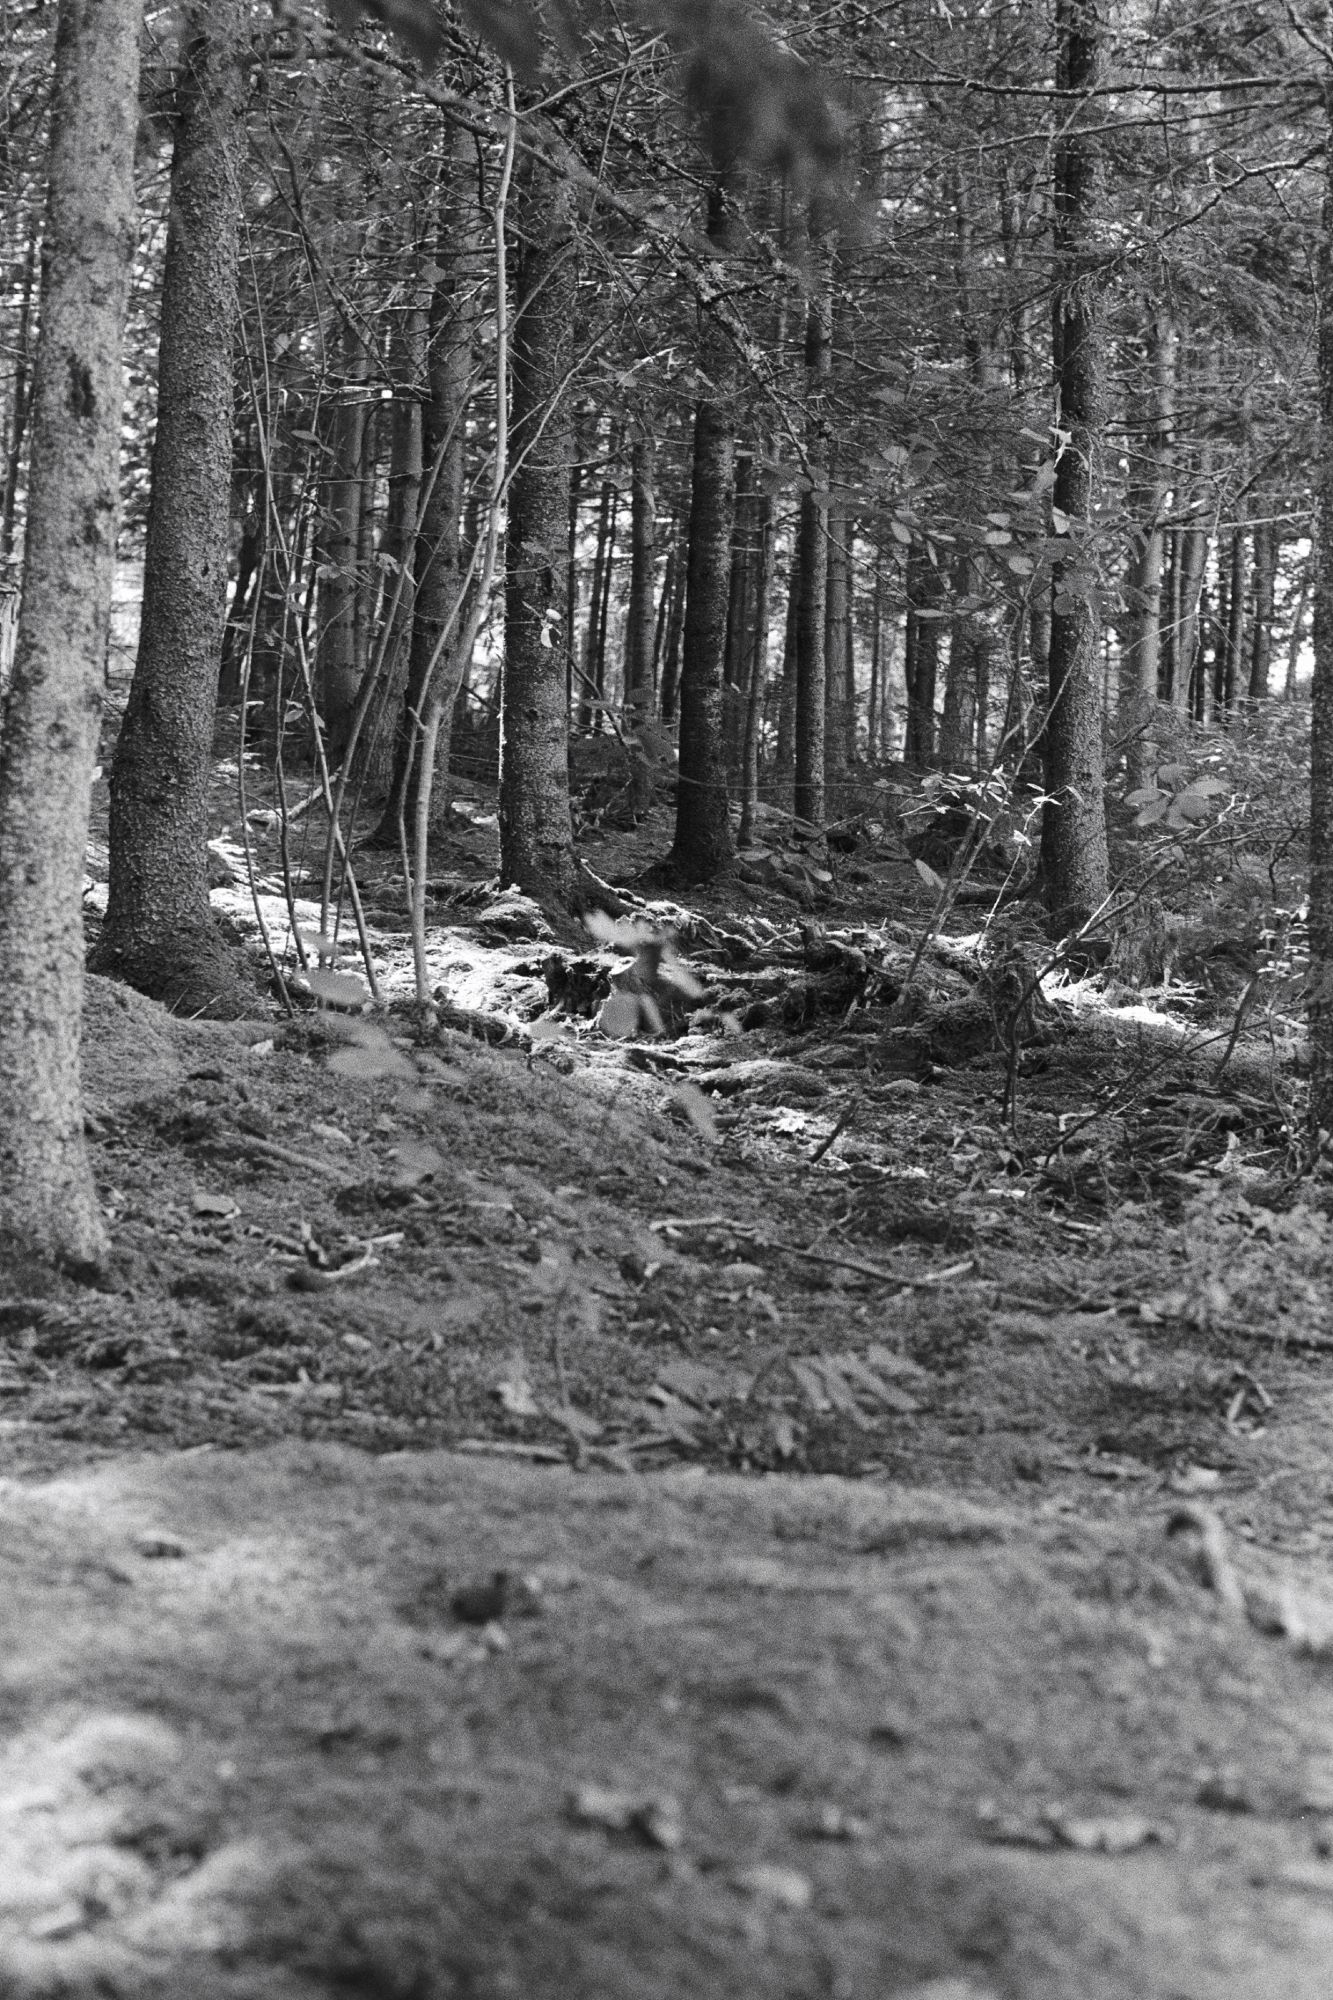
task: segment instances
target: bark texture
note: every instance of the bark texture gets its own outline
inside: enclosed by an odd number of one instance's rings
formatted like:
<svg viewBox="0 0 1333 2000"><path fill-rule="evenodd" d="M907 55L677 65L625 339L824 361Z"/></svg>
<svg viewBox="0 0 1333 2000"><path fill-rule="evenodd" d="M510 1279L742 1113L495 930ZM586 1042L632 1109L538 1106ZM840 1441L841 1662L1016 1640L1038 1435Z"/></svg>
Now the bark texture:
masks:
<svg viewBox="0 0 1333 2000"><path fill-rule="evenodd" d="M213 923L208 900L206 847L208 788L226 605L239 214L237 175L241 144L240 0L202 0L185 19L171 175L171 207L164 273L155 433L140 640L133 682L111 772L109 907L93 965L184 1013L226 1016L258 1011L256 989Z"/></svg>
<svg viewBox="0 0 1333 2000"><path fill-rule="evenodd" d="M735 443L729 411L721 401L709 397L698 404L695 420L683 646L679 694L680 742L678 805L671 864L687 881L711 880L729 866L733 856L728 790L722 744L724 675L734 506Z"/></svg>
<svg viewBox="0 0 1333 2000"><path fill-rule="evenodd" d="M1046 749L1047 804L1043 817L1041 854L1047 904L1057 936L1078 928L1108 895L1108 867L1103 785L1103 736L1099 692L1099 621L1086 546L1104 423L1103 353L1096 254L1101 172L1098 142L1074 112L1062 128L1055 149L1055 243L1059 284L1054 309L1054 354L1059 396L1059 424L1067 439L1057 464L1053 505L1068 521L1073 548L1056 567L1052 604ZM1095 0L1057 0L1058 88L1075 93L1096 88L1100 69L1099 20Z"/></svg>
<svg viewBox="0 0 1333 2000"><path fill-rule="evenodd" d="M567 650L570 645L564 559L572 446L563 396L575 349L574 213L571 190L540 164L531 160L523 170L514 200L516 309L512 339L511 441L515 469L510 489L506 538L505 649L501 705L500 878L545 903L576 902L580 874L573 851L568 772Z"/></svg>
<svg viewBox="0 0 1333 2000"><path fill-rule="evenodd" d="M1319 276L1320 312L1318 349L1319 435L1316 535L1312 555L1313 635L1311 812L1309 914L1310 978L1308 1009L1312 1065L1310 1117L1313 1133L1333 1133L1333 151L1328 152ZM1333 73L1329 71L1324 86L1326 114L1333 119Z"/></svg>
<svg viewBox="0 0 1333 2000"><path fill-rule="evenodd" d="M0 723L0 1094L0 1268L13 1289L30 1261L95 1267L105 1256L106 1239L84 1143L79 1061L83 976L81 897L91 783L102 704L116 534L122 386L121 344L135 234L133 164L138 115L140 0L61 0L57 29L48 200L44 234L40 326L32 405L32 434L24 576L14 668Z"/></svg>

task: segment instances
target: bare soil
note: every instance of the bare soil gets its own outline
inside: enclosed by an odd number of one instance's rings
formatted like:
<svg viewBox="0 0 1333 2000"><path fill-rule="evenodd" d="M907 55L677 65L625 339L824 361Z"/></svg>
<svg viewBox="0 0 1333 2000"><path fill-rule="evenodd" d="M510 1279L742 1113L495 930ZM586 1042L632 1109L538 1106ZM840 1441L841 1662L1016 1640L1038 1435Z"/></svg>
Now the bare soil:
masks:
<svg viewBox="0 0 1333 2000"><path fill-rule="evenodd" d="M945 942L909 1021L887 996L929 911L911 865L882 852L813 911L770 883L654 910L711 990L684 1034L611 1038L593 1025L615 954L559 950L531 911L485 887L490 837L482 795L435 883L429 949L452 1013L426 1033L404 1005L409 957L386 868L362 875L392 1061L359 1075L342 1016L187 1024L104 980L90 983L84 1060L93 1149L117 1248L105 1289L0 1297L4 1770L0 1785L0 1989L5 1995L402 1996L402 2000L733 1995L959 2000L1328 2000L1333 1952L1333 1644L1329 1229L1321 1186L1285 1181L1285 1079L1269 1045L1187 1035L1070 990L1014 1063ZM630 876L666 844L656 827L587 851L605 876ZM253 927L234 832L222 836L218 906ZM254 859L269 914L282 913L261 828Z"/></svg>

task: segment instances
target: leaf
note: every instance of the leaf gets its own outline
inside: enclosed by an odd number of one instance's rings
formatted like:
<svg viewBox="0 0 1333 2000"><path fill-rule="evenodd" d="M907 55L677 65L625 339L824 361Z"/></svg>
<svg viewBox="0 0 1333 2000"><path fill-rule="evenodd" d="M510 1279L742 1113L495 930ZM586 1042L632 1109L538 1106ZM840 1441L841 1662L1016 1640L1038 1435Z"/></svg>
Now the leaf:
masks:
<svg viewBox="0 0 1333 2000"><path fill-rule="evenodd" d="M1152 804L1165 796L1158 786L1146 786L1134 790L1126 794L1125 803L1130 806L1137 807Z"/></svg>
<svg viewBox="0 0 1333 2000"><path fill-rule="evenodd" d="M1051 511L1051 520L1056 534L1062 536L1069 533L1071 522L1070 518L1064 510L1053 505Z"/></svg>
<svg viewBox="0 0 1333 2000"><path fill-rule="evenodd" d="M392 1157L394 1164L393 1184L401 1188L411 1188L436 1177L447 1165L444 1155L438 1148L424 1141L408 1140L395 1147Z"/></svg>
<svg viewBox="0 0 1333 2000"><path fill-rule="evenodd" d="M355 1020L348 1023L349 1039L346 1045L333 1051L328 1058L328 1067L337 1074L360 1080L391 1078L404 1080L415 1079L416 1073L412 1065L384 1031L373 1022Z"/></svg>
<svg viewBox="0 0 1333 2000"><path fill-rule="evenodd" d="M668 1103L676 1107L703 1137L713 1143L719 1141L720 1135L711 1103L699 1087L691 1083L682 1083L668 1095Z"/></svg>
<svg viewBox="0 0 1333 2000"><path fill-rule="evenodd" d="M938 895L944 891L946 885L944 879L923 860L917 859L913 864L921 880L932 893Z"/></svg>
<svg viewBox="0 0 1333 2000"><path fill-rule="evenodd" d="M609 1037L617 1039L631 1039L640 1032L640 996L626 992L614 992L601 1004L595 1024L600 1031Z"/></svg>
<svg viewBox="0 0 1333 2000"><path fill-rule="evenodd" d="M316 933L297 925L296 935L308 954L312 955L318 959L321 965L332 961L336 956L340 948L338 940L326 933Z"/></svg>
<svg viewBox="0 0 1333 2000"><path fill-rule="evenodd" d="M235 1216L239 1213L239 1207L236 1201L229 1196L213 1194L203 1191L196 1191L192 1197L192 1209L195 1214L202 1217L227 1218Z"/></svg>
<svg viewBox="0 0 1333 2000"><path fill-rule="evenodd" d="M511 1367L510 1373L495 1385L493 1393L508 1414L522 1418L536 1418L542 1416L541 1408L523 1371L520 1363L516 1361Z"/></svg>
<svg viewBox="0 0 1333 2000"><path fill-rule="evenodd" d="M890 532L895 541L902 545L906 546L911 544L913 537L911 528L899 519L895 517L890 519L889 524Z"/></svg>
<svg viewBox="0 0 1333 2000"><path fill-rule="evenodd" d="M557 1041L569 1041L573 1038L567 1026L559 1020L544 1016L528 1024L527 1031L530 1041L534 1044Z"/></svg>
<svg viewBox="0 0 1333 2000"><path fill-rule="evenodd" d="M1007 568L1014 574L1021 576L1031 575L1034 571L1035 565L1031 557L1021 554L1010 554L1005 559Z"/></svg>
<svg viewBox="0 0 1333 2000"><path fill-rule="evenodd" d="M788 1368L807 1399L818 1412L827 1412L831 1406L831 1401L821 1372L810 1360L788 1359Z"/></svg>
<svg viewBox="0 0 1333 2000"><path fill-rule="evenodd" d="M1000 547L1012 544L1014 537L1008 530L992 529L987 531L984 538L987 546Z"/></svg>
<svg viewBox="0 0 1333 2000"><path fill-rule="evenodd" d="M317 998L334 1007L360 1008L369 1001L370 995L364 980L356 975L343 974L325 970L307 970L301 976L309 990Z"/></svg>

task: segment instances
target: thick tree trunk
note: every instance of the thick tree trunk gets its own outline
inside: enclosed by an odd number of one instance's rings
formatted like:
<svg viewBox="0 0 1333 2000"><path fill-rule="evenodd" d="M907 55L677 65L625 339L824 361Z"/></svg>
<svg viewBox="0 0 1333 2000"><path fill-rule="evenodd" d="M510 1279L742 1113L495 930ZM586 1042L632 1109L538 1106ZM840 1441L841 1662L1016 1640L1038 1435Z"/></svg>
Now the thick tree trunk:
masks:
<svg viewBox="0 0 1333 2000"><path fill-rule="evenodd" d="M564 559L572 446L564 395L574 354L576 277L573 194L569 185L530 156L519 177L513 209L516 308L512 336L511 446L515 471L510 484L505 552L505 659L502 682L500 780L500 879L543 902L567 906L576 900L580 873L573 851L568 769L567 650L573 642L568 626Z"/></svg>
<svg viewBox="0 0 1333 2000"><path fill-rule="evenodd" d="M1103 731L1099 697L1099 629L1094 597L1086 571L1092 508L1104 423L1097 225L1102 172L1097 138L1081 127L1077 109L1061 124L1054 152L1055 244L1058 289L1054 309L1054 357L1058 388L1058 423L1067 440L1057 462L1053 507L1068 520L1073 547L1057 564L1053 588L1046 748L1048 805L1044 809L1041 852L1045 892L1053 929L1059 936L1079 927L1106 898L1109 886L1103 783ZM1098 0L1057 0L1057 86L1074 94L1096 87L1100 65Z"/></svg>
<svg viewBox="0 0 1333 2000"><path fill-rule="evenodd" d="M133 168L137 129L140 7L136 0L60 0L38 342L31 414L31 450L23 585L14 667L0 722L0 1159L0 1266L11 1291L23 1290L30 1260L93 1268L105 1257L106 1239L84 1142L79 1059L84 963L81 898L91 783L101 714L117 527L119 450L123 400L121 345L135 235Z"/></svg>
<svg viewBox="0 0 1333 2000"><path fill-rule="evenodd" d="M683 653L680 683L680 742L677 818L670 865L687 881L709 881L721 874L734 858L728 792L722 749L722 705L734 498L735 443L730 410L712 395L698 404L695 421ZM714 381L722 370L709 370Z"/></svg>
<svg viewBox="0 0 1333 2000"><path fill-rule="evenodd" d="M171 176L171 207L163 281L157 407L139 648L131 691L112 766L109 899L103 930L92 964L183 1013L226 1016L259 1011L254 982L218 932L209 908L207 878L208 789L226 604L239 220L238 170L242 147L241 0L202 0L185 16Z"/></svg>

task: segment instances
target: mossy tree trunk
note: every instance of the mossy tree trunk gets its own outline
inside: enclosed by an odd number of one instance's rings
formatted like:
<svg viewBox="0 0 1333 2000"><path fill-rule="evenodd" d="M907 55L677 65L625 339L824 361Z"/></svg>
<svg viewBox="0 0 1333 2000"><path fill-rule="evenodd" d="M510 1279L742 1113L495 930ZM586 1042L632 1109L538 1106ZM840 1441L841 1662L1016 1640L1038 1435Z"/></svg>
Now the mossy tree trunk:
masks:
<svg viewBox="0 0 1333 2000"><path fill-rule="evenodd" d="M238 169L242 144L241 0L199 0L183 23L159 349L157 426L153 449L140 640L132 687L111 770L110 899L93 965L184 1013L229 1016L258 1010L255 987L214 924L207 896L208 791L226 606L233 411L233 340L237 309Z"/></svg>
<svg viewBox="0 0 1333 2000"><path fill-rule="evenodd" d="M114 565L123 389L121 347L135 234L133 168L138 116L140 0L61 0L57 26L47 205L42 256L41 311L31 410L31 451L23 583L14 666L0 721L0 1162L0 1265L11 1288L21 1288L28 1263L96 1267L105 1256L106 1238L84 1141L79 1059L84 957L81 898L91 785L101 715Z"/></svg>

